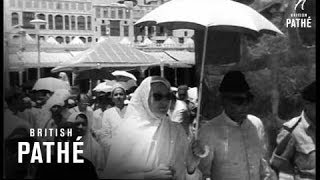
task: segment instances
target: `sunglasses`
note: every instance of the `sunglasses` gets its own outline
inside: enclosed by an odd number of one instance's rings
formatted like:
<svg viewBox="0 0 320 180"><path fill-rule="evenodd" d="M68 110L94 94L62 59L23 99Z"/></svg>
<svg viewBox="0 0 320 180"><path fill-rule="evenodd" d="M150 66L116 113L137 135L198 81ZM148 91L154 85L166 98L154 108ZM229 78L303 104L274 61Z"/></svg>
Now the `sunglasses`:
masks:
<svg viewBox="0 0 320 180"><path fill-rule="evenodd" d="M166 93L168 94L164 95L160 93L155 93L154 92L153 97L155 101L160 101L164 99L164 98L168 100L172 100L172 98L173 98L171 93Z"/></svg>

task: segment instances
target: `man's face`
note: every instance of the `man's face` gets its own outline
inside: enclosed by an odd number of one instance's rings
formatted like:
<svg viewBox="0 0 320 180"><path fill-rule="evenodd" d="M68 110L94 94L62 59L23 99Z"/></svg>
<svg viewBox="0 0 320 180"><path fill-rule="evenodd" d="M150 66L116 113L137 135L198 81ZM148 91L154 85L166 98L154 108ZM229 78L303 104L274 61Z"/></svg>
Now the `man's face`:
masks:
<svg viewBox="0 0 320 180"><path fill-rule="evenodd" d="M186 100L188 96L188 94L187 90L181 89L179 89L178 92L178 99L181 100Z"/></svg>
<svg viewBox="0 0 320 180"><path fill-rule="evenodd" d="M126 96L125 98L125 93L123 89L121 88L116 88L113 93L112 101L114 102L116 106L122 106L124 103Z"/></svg>
<svg viewBox="0 0 320 180"><path fill-rule="evenodd" d="M82 97L81 97L79 102L78 103L79 110L82 112L85 112L86 111L88 106L90 103L89 102L89 98L85 96L84 96Z"/></svg>
<svg viewBox="0 0 320 180"><path fill-rule="evenodd" d="M168 88L162 83L153 83L151 86L151 91L149 95L148 101L151 112L153 112L158 118L167 114L169 108L172 95L171 94Z"/></svg>
<svg viewBox="0 0 320 180"><path fill-rule="evenodd" d="M86 119L79 116L76 119L74 124L75 124L77 135L84 136L86 134L88 126L88 123Z"/></svg>
<svg viewBox="0 0 320 180"><path fill-rule="evenodd" d="M247 118L248 113L250 101L245 93L235 93L231 95L225 95L223 98L223 106L226 114L233 120L237 122L243 122L241 121Z"/></svg>
<svg viewBox="0 0 320 180"><path fill-rule="evenodd" d="M304 102L304 110L306 114L306 115L310 121L315 127L316 124L316 104L315 102L305 101Z"/></svg>

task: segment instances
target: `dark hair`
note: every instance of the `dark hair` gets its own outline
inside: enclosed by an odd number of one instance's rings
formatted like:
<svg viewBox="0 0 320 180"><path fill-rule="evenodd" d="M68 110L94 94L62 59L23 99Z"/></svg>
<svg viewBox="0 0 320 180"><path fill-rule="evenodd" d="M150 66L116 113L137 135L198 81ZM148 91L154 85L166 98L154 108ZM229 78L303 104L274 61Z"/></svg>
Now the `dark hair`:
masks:
<svg viewBox="0 0 320 180"><path fill-rule="evenodd" d="M86 120L88 123L88 119L86 115L82 113L77 116L75 117L78 118L79 117Z"/></svg>

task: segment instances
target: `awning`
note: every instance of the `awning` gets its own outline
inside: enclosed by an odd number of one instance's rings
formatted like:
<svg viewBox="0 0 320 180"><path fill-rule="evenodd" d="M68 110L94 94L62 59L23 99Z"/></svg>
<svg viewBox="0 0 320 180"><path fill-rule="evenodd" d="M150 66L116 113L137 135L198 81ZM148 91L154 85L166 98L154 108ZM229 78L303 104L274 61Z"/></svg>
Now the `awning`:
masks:
<svg viewBox="0 0 320 180"><path fill-rule="evenodd" d="M40 65L38 62L38 52L16 52L18 53L9 54L9 70L12 70L24 68L48 67L54 67L59 65L60 64L70 62L75 54L79 54L79 52L41 52L40 55Z"/></svg>
<svg viewBox="0 0 320 180"><path fill-rule="evenodd" d="M160 61L153 57L133 47L126 46L119 43L109 38L108 38L94 45L90 48L86 50L72 58L72 63L64 63L53 69L52 72L67 71L77 70L77 71L93 69L108 68L118 68L122 69L124 68L143 67L147 67L160 65Z"/></svg>

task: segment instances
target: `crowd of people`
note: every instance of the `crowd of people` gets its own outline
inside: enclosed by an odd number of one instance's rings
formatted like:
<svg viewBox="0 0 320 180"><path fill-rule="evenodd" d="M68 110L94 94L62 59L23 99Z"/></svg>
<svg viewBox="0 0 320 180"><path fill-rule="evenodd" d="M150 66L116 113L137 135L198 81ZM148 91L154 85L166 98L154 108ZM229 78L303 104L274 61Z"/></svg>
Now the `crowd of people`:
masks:
<svg viewBox="0 0 320 180"><path fill-rule="evenodd" d="M198 104L197 100L188 96L188 85L179 86L177 90L173 89L167 80L158 76L152 76L145 78L130 96L126 87L121 83L115 83L109 93L102 92L84 93L75 87L70 90L60 89L53 92L45 90L26 92L7 92L5 101L4 118L5 162L5 178L49 178L78 177L94 179L202 179L209 178L213 180L222 179L256 180L261 179L281 179L290 174L296 178L305 179L315 179L315 82L308 86L301 92L304 103L304 109L301 115L285 123L277 138L278 144L270 160L267 156L264 126L260 119L250 113L249 105L254 98L249 85L240 71L230 71L224 77L219 88L219 96L222 102L223 110L220 115L200 125L199 131L194 128L197 108ZM84 163L78 164L68 163L40 163L30 164L30 156L25 156L26 160L22 163L18 163L17 145L18 141L36 142L75 142L79 135L84 144L80 158L84 159ZM29 128L40 129L73 129L72 137L30 137ZM53 150L50 155L56 160L57 152Z"/></svg>

